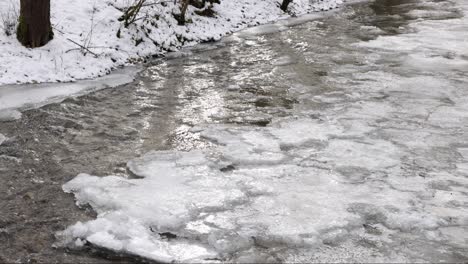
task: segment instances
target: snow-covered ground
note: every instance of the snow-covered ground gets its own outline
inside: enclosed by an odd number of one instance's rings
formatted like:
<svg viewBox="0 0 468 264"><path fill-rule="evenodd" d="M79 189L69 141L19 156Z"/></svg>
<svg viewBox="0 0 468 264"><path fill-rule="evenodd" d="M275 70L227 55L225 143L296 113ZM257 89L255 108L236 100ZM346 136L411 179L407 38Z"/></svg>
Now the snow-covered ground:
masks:
<svg viewBox="0 0 468 264"><path fill-rule="evenodd" d="M351 56L362 54L361 64L345 64L329 72L327 83L338 89L314 96L309 92L315 88L298 85L288 89L299 101L329 105L320 110L299 106L292 117L277 118L267 127L210 124L195 126L192 130L214 146L205 150L152 152L128 162L127 168L136 176L132 179L116 176L98 177L82 173L62 187L75 195L78 205L90 205L98 214L96 219L85 223L79 222L60 233L63 245L80 247L87 243L115 251L129 253L160 261L309 262L313 261L328 262L412 262L429 261L452 248L466 248L468 233L468 199L467 195L468 177L467 125L468 117L467 65L468 51L468 4L463 0L450 2L449 14L454 15L453 7L466 16L446 20L446 2L429 2L406 16L440 18L440 20L413 20L406 28L407 34L381 36L371 41L354 43L355 51L329 54L331 58L342 61ZM373 35L379 29L368 26L361 30ZM292 62L287 59L279 59L278 68ZM421 245L414 253L407 242ZM439 252L425 248L431 245L438 248ZM359 243L352 241L353 237L360 237ZM318 59L304 54L305 59ZM298 43L307 48L308 43Z"/></svg>
<svg viewBox="0 0 468 264"><path fill-rule="evenodd" d="M52 20L55 36L54 40L44 47L32 50L22 47L13 35L7 36L4 25L0 25L0 84L52 82L67 82L106 75L115 68L141 59L148 56L160 54L204 41L219 40L222 36L249 26L261 24L287 17L278 7L279 0L263 0L255 1L247 0L225 1L213 8L216 13L216 18L205 17L194 14L195 9L190 6L187 17L193 21L185 26L178 26L172 14L178 11L174 1L164 1L165 5L159 4L143 8L141 13L156 19L139 20L127 29L117 20L123 13L118 10L125 7L132 1L124 0L107 0L103 1L87 0L76 1L72 0L52 0ZM314 11L327 10L334 8L341 4L343 0L296 0L291 5L291 13L299 15ZM0 17L13 22L18 12L19 1L0 0ZM89 53L85 56L79 46L72 41L89 48L97 57Z"/></svg>

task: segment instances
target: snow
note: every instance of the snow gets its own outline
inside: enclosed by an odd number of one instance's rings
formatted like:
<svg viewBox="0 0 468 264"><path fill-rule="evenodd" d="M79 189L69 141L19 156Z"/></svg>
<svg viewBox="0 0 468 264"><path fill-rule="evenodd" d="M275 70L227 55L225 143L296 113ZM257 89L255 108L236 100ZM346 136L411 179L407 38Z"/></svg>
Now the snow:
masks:
<svg viewBox="0 0 468 264"><path fill-rule="evenodd" d="M258 127L212 124L199 125L193 131L211 143L208 149L185 152L173 150L152 152L128 162L132 177L111 176L101 177L82 173L63 186L64 191L75 194L78 206L90 205L97 213L96 219L86 222L79 222L59 233L60 245L79 248L86 242L115 251L134 254L159 261L196 262L210 261L247 262L420 262L432 260L430 250L421 245L416 253L410 252L409 243L439 243L462 249L466 248L468 213L467 203L468 141L466 136L468 117L466 62L468 57L468 16L446 20L417 20L408 25L406 34L384 36L354 45L363 53L368 67L350 67L344 64L327 77L329 82L339 86L344 91L323 93L306 99L329 104L328 108L296 111L292 116L275 119L268 127ZM463 1L454 1L459 9L468 12L468 4ZM290 64L289 58L283 57L276 60L278 66ZM375 246L363 246L352 240L358 238ZM386 60L397 61L399 67L388 67ZM302 86L296 85L290 91L301 93ZM447 14L442 12L434 15L437 19ZM349 86L349 75L356 84ZM441 246L439 253L447 249ZM344 57L348 54L333 54Z"/></svg>
<svg viewBox="0 0 468 264"><path fill-rule="evenodd" d="M173 1L166 1L164 5L150 6L142 8L142 14L159 18L151 22L140 20L128 28L124 28L118 19L123 13L117 8L124 8L129 1L123 0L107 0L103 1L87 0L78 1L70 0L52 1L51 14L55 37L47 46L32 50L22 47L13 35L7 36L4 29L0 31L0 84L56 82L69 82L81 79L87 79L105 75L115 68L155 55L177 50L184 46L191 46L202 41L218 40L225 35L253 25L264 24L287 16L278 7L278 0L268 0L252 1L248 0L226 1L214 5L214 10L217 14L216 19L194 15L195 8L189 7L187 18L193 21L185 26L178 26L172 14L177 8ZM335 8L341 4L342 0L311 1L307 0L296 0L291 5L291 13L299 15L315 11L321 11ZM0 16L6 18L8 14L17 14L19 2L3 0L0 3ZM90 48L98 57L81 52L78 46L70 40ZM144 41L136 46L137 40ZM116 35L120 29L120 38Z"/></svg>

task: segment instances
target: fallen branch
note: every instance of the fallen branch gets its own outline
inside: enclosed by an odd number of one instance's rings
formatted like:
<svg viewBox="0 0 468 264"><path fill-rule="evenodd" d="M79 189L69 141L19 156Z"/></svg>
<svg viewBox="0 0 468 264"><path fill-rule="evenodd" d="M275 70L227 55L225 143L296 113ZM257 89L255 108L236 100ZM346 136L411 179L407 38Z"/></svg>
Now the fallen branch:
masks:
<svg viewBox="0 0 468 264"><path fill-rule="evenodd" d="M96 53L92 52L89 48L82 45L76 42L71 39L67 38L67 40L80 47L82 49L80 50L85 50L89 52L91 54L95 56L95 58L98 58L99 57ZM86 56L86 53L85 54Z"/></svg>

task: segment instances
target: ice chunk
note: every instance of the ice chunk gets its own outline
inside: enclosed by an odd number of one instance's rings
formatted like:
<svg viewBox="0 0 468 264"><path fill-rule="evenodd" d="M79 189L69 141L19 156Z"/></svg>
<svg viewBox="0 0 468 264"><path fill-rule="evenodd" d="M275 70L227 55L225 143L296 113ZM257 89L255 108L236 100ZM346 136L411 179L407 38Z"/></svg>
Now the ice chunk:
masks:
<svg viewBox="0 0 468 264"><path fill-rule="evenodd" d="M221 126L217 125L200 128L204 137L216 143L215 147L205 151L194 150L189 152L167 151L151 152L127 164L135 179L112 176L99 177L82 174L63 186L65 191L74 193L79 205L90 204L98 214L97 219L86 223L78 223L59 234L64 244L76 246L85 241L115 251L136 254L160 261L203 261L213 258L236 260L249 259L256 245L267 248L308 248L324 243L341 243L349 232L365 223L380 224L395 229L409 230L425 228L432 229L443 223L443 215L433 217L425 211L411 209L411 201L417 199L417 194L390 188L383 188L380 181L371 181L361 184L348 180L348 168L364 167L368 169L368 177L376 177L380 174L371 170L384 170L392 180L387 184L406 182L394 168L400 165L401 154L393 144L384 140L357 141L353 139L336 139L328 135L344 133L330 122L303 119L277 121L273 127L257 128ZM309 146L301 144L311 140L330 140L325 148L312 150L306 155L300 151L289 151L287 155L280 145L287 143L295 148ZM300 165L308 158L327 164L324 168Z"/></svg>
<svg viewBox="0 0 468 264"><path fill-rule="evenodd" d="M18 111L13 109L8 109L4 110L0 110L0 122L11 121L17 120L21 118L22 115L21 112Z"/></svg>
<svg viewBox="0 0 468 264"><path fill-rule="evenodd" d="M76 96L106 88L118 86L132 82L139 69L136 67L129 67L124 69L116 70L112 74L92 80L79 81L75 83L38 84L16 85L7 85L0 87L0 122L4 118L9 119L21 117L15 109L27 109L40 107L52 103L59 102L70 96Z"/></svg>
<svg viewBox="0 0 468 264"><path fill-rule="evenodd" d="M278 66L284 66L288 65L293 64L296 62L294 59L289 56L284 56L279 58L278 58L272 62L273 65Z"/></svg>
<svg viewBox="0 0 468 264"><path fill-rule="evenodd" d="M358 167L365 164L365 168L373 170L392 167L400 164L400 159L401 155L397 147L396 147L390 142L379 140L368 142L358 142L346 140L334 140L329 145L327 149L323 153L319 159L325 161L336 164L338 166L351 166Z"/></svg>
<svg viewBox="0 0 468 264"><path fill-rule="evenodd" d="M301 118L301 119L283 121L274 125L274 126L270 128L270 133L279 139L281 145L286 146L298 146L303 144L309 141L324 141L328 140L329 136L332 135L341 133L341 129L340 126L317 120Z"/></svg>
<svg viewBox="0 0 468 264"><path fill-rule="evenodd" d="M2 145L4 141L8 140L7 139L3 134L0 134L0 145Z"/></svg>

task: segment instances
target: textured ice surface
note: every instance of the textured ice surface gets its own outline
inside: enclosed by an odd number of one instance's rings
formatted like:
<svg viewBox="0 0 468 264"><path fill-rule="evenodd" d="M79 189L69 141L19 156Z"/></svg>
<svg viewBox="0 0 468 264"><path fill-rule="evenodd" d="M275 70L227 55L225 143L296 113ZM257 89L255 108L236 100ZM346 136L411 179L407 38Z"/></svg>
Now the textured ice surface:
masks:
<svg viewBox="0 0 468 264"><path fill-rule="evenodd" d="M13 109L5 110L1 109L3 110L0 110L0 122L17 120L21 118L22 115L21 112L18 111Z"/></svg>
<svg viewBox="0 0 468 264"><path fill-rule="evenodd" d="M4 141L8 140L7 139L3 134L0 134L0 145L2 145Z"/></svg>
<svg viewBox="0 0 468 264"><path fill-rule="evenodd" d="M273 67L280 67L295 81L287 92L299 101L286 117L276 117L265 127L218 124L197 125L192 131L211 144L211 148L186 152L172 150L152 152L129 162L127 166L133 177L103 177L81 174L63 186L64 190L74 194L79 205L90 205L98 214L95 220L71 226L60 234L62 244L80 247L87 243L119 252L134 254L161 261L299 262L451 262L468 259L466 252L468 228L468 78L466 71L468 44L467 17L452 15L468 11L465 1L441 2L428 1L420 10L432 10L438 14L411 12L408 17L433 15L436 20L415 20L405 26L405 34L388 34L366 42L360 41L349 47L347 42L327 46L320 42L291 40L303 60L341 61L328 72L319 75L330 88L321 90L299 81L301 68L290 57L278 56L273 62ZM386 30L357 26L366 34ZM242 118L258 118L259 114L249 109ZM232 92L244 88L240 82L226 88ZM328 28L317 22L316 35L323 34L319 27ZM311 37L302 31L294 38ZM254 45L259 43L246 38L245 43ZM450 19L445 19L447 10L452 10Z"/></svg>
<svg viewBox="0 0 468 264"><path fill-rule="evenodd" d="M127 252L162 261L198 261L214 258L237 260L260 256L251 251L257 246L272 248L284 245L295 248L313 247L323 243L331 244L340 242L350 232L366 224L379 224L381 230L399 230L423 232L442 226L450 226L455 223L463 225L468 221L466 209L440 210L446 202L466 202L467 198L461 191L448 195L445 191L432 189L433 182L422 177L405 175L403 168L405 152L394 143L384 140L365 138L358 140L332 139L343 135L343 125L329 123L319 124L308 118L279 121L274 127L253 129L218 126L204 128L202 135L219 146L211 150L184 152L168 151L152 152L128 163L128 168L138 178L132 179L110 176L104 178L82 174L63 186L65 191L74 193L80 205L90 204L98 213L98 219L85 223L77 223L62 233L67 244L75 243L79 246L82 240L113 250ZM427 175L444 185L451 181L467 184L466 178L455 175ZM172 239L166 237L168 233L178 236ZM305 131L304 124L311 128Z"/></svg>

